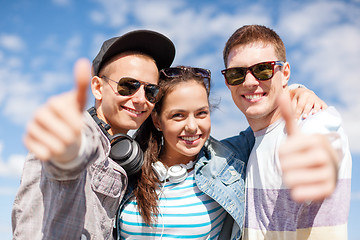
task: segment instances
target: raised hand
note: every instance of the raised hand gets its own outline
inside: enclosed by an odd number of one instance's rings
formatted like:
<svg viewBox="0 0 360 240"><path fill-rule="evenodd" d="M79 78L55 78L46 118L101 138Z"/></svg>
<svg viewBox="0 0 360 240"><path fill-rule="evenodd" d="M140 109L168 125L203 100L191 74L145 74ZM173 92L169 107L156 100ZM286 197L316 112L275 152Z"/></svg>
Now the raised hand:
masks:
<svg viewBox="0 0 360 240"><path fill-rule="evenodd" d="M288 136L286 140L279 149L279 155L283 176L283 181L290 190L293 200L298 202L322 200L330 195L334 190L336 186L338 166L338 157L335 151L332 147L327 137L320 134L308 135L302 134L295 121L295 117L290 102L289 96L285 94L279 97L278 102L281 113L286 125L286 129Z"/></svg>
<svg viewBox="0 0 360 240"><path fill-rule="evenodd" d="M51 159L60 162L65 163L74 159L77 155L81 145L81 131L83 124L82 115L87 99L87 89L89 85L90 77L90 62L85 59L81 59L76 62L74 69L74 78L77 86L74 90L52 97L41 107L37 110L33 119L28 125L24 138L24 142L29 151L33 153L39 160L46 161Z"/></svg>

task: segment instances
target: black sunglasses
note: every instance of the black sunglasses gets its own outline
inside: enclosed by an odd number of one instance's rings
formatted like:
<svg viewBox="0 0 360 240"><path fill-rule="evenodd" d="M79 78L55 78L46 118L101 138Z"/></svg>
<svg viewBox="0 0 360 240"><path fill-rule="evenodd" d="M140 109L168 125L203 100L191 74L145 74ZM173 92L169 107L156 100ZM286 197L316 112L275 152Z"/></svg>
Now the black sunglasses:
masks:
<svg viewBox="0 0 360 240"><path fill-rule="evenodd" d="M199 76L205 78L211 78L211 71L207 69L200 68L184 67L173 67L171 68L166 68L161 70L160 72L165 76L169 78L173 78L178 77L182 75L184 71L190 71L197 76Z"/></svg>
<svg viewBox="0 0 360 240"><path fill-rule="evenodd" d="M206 79L206 81L204 81L206 87L209 93L210 88L211 72L210 70L201 68L183 67L170 67L172 68L167 68L160 70L160 76L161 74L167 78L176 78L181 77L184 73L185 71L189 71L195 75L196 76ZM161 75L160 78L162 78Z"/></svg>
<svg viewBox="0 0 360 240"><path fill-rule="evenodd" d="M115 81L105 76L100 77L114 82L117 83L117 91L120 95L125 96L130 96L134 94L140 89L141 85L144 85L145 95L146 99L150 102L152 103L156 103L160 91L160 87L157 85L148 83L128 77L122 77L119 81Z"/></svg>
<svg viewBox="0 0 360 240"><path fill-rule="evenodd" d="M220 72L224 75L226 82L230 85L238 85L242 84L245 80L245 79L248 69L250 72L257 80L262 81L268 80L272 78L274 74L274 69L276 65L283 66L285 62L281 61L267 61L269 62L264 62L258 63L249 67L237 67L225 69Z"/></svg>

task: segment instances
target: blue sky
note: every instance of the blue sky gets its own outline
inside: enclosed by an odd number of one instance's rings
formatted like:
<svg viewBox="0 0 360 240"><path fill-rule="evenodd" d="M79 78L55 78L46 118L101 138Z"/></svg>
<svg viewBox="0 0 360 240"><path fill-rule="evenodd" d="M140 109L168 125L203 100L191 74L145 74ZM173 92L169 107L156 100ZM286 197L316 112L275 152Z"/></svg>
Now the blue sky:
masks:
<svg viewBox="0 0 360 240"><path fill-rule="evenodd" d="M280 34L287 48L287 55L292 71L290 82L302 83L314 91L330 105L334 105L343 116L345 130L349 137L353 160L351 211L349 219L349 240L360 240L360 231L357 218L360 214L360 146L359 142L360 134L359 120L360 116L360 102L357 97L360 86L359 62L360 58L360 0L327 1L311 0L294 1L280 0L252 0L246 1L224 0L218 1L196 0L178 0L174 1L156 0L56 0L40 1L18 0L16 1L3 1L0 10L0 191L0 239L11 239L11 229L10 216L12 203L18 187L24 159L27 152L22 143L22 137L27 123L38 106L53 95L73 88L72 67L77 58L82 57L93 59L104 40L134 29L149 29L162 32L173 40L177 49L174 65L191 65L211 69L213 78L212 100L220 105L212 114L212 135L219 139L236 134L247 127L246 120L233 103L220 73L224 67L222 61L222 50L226 40L234 30L245 24L261 24L271 27ZM88 106L93 102L93 98L89 98Z"/></svg>

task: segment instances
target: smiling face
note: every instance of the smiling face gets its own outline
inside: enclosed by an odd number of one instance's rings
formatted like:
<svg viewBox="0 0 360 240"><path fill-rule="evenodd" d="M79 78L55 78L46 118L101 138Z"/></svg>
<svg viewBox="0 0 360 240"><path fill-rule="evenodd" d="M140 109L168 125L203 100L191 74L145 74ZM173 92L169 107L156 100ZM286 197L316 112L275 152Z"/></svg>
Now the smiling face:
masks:
<svg viewBox="0 0 360 240"><path fill-rule="evenodd" d="M209 106L207 93L203 85L193 81L188 81L177 84L164 98L162 108L159 114L155 113L152 114L154 125L162 131L164 139L164 150L161 157L162 161L169 166L181 163L187 163L191 160L195 160L196 157L205 143L209 136L211 127Z"/></svg>
<svg viewBox="0 0 360 240"><path fill-rule="evenodd" d="M126 133L131 129L138 129L140 126L150 114L155 105L149 102L145 97L144 87L143 84L136 93L130 96L122 96L117 93L117 84L112 81L107 81L105 78L93 77L92 84L92 90L96 100L97 100L97 110L98 116L111 126L109 134ZM128 54L121 54L114 59L101 71L100 76L104 75L109 78L116 81L123 77L130 77L147 83L156 84L158 83L158 69L153 59L147 56L138 54Z"/></svg>
<svg viewBox="0 0 360 240"><path fill-rule="evenodd" d="M283 67L279 66L275 66L274 75L271 79L264 81L258 81L248 70L244 83L236 86L227 85L231 92L233 100L236 105L245 115L253 131L258 131L268 126L280 118L276 101L278 96L287 90L287 84L290 74L290 68L287 62ZM257 43L242 45L238 45L232 48L227 59L227 68L238 67L248 67L261 62L279 60L275 53L273 46L269 44L265 45L261 42Z"/></svg>

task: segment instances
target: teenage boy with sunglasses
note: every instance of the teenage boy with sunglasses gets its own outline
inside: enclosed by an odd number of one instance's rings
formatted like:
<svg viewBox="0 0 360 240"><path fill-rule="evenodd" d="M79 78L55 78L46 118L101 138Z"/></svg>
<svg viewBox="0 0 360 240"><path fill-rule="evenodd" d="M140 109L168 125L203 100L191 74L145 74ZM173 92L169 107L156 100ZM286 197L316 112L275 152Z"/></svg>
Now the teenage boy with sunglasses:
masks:
<svg viewBox="0 0 360 240"><path fill-rule="evenodd" d="M12 215L13 239L111 239L116 213L127 186L127 175L123 168L108 156L112 149L106 135L125 134L131 129L137 129L150 114L157 99L159 70L170 66L174 58L175 50L173 43L166 37L156 32L144 30L138 30L105 41L93 62L93 76L91 80L91 87L95 100L95 108L92 112L97 122L87 112L83 113L86 102L86 95L90 73L90 64L84 60L79 61L74 68L77 90L51 98L35 115L34 119L28 126L24 141L31 153L25 163L20 187L14 203ZM98 126L103 124L104 131Z"/></svg>
<svg viewBox="0 0 360 240"><path fill-rule="evenodd" d="M251 129L255 136L255 145L249 157L246 173L246 207L243 239L347 239L347 223L350 201L351 167L351 157L346 136L341 126L340 116L334 108L330 107L296 123L290 110L288 82L290 75L290 67L286 59L285 47L279 36L272 30L266 27L257 25L251 25L242 27L235 31L226 44L224 50L224 61L226 69L222 71L227 85L231 92L233 100L239 109L245 114ZM222 141L236 152L244 138L241 135Z"/></svg>

